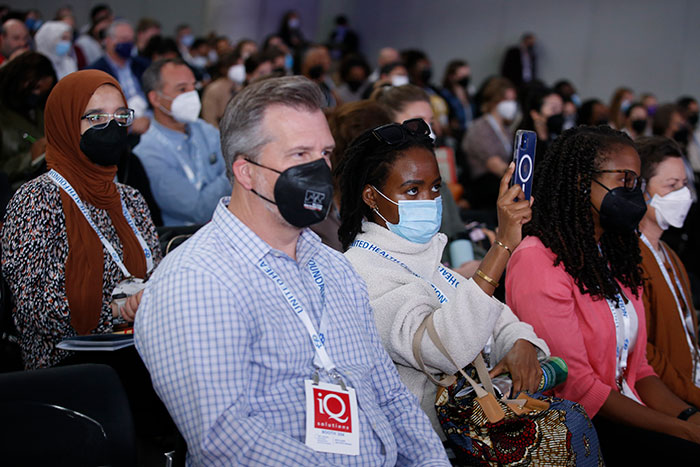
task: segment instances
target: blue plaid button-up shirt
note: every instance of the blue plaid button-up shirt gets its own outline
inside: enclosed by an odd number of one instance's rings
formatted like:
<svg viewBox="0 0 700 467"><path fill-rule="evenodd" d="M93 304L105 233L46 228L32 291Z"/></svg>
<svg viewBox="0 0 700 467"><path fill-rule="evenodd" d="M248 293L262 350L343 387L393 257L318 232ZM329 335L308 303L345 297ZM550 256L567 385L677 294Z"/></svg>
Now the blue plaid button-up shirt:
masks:
<svg viewBox="0 0 700 467"><path fill-rule="evenodd" d="M401 382L392 361L380 343L364 283L343 256L324 246L314 233L305 228L296 245L297 261L269 246L228 210L226 197L219 204L210 223L163 260L150 282L142 299L135 326L137 348L151 374L154 386L188 443L188 464L203 465L430 465L449 465L441 443L415 398ZM314 350L306 330L274 282L256 265L263 258L271 265L306 308L318 330L322 313L327 313L326 348L346 383L357 391L361 454L354 456L316 452L305 445L305 404L304 381L314 374ZM306 264L313 258L325 277L325 307L322 311L321 293Z"/></svg>

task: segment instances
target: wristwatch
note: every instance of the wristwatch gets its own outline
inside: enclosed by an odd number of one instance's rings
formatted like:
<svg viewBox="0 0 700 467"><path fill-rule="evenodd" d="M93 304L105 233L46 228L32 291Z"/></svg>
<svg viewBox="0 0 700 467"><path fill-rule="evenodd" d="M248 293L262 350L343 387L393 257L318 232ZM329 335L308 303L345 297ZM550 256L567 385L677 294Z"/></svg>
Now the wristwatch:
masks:
<svg viewBox="0 0 700 467"><path fill-rule="evenodd" d="M681 420L687 421L689 418L691 416L699 411L698 408L694 407L695 406L690 406L679 414L677 418Z"/></svg>

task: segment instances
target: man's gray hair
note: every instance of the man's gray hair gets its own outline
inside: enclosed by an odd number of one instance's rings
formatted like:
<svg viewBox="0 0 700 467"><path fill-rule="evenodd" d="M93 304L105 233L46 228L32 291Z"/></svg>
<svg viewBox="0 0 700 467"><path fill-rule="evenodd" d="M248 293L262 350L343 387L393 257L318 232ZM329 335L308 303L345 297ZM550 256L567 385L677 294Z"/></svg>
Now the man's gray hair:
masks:
<svg viewBox="0 0 700 467"><path fill-rule="evenodd" d="M163 59L153 62L144 72L141 79L142 81L142 89L145 96L148 96L150 91L160 91L162 88L162 76L161 72L163 67L168 64L187 66L187 65L181 58L171 58L169 59Z"/></svg>
<svg viewBox="0 0 700 467"><path fill-rule="evenodd" d="M126 25L132 28L133 31L133 27L129 21L122 19L116 19L109 25L105 32L105 36L107 37L114 38L115 36L115 31L118 26L122 25Z"/></svg>
<svg viewBox="0 0 700 467"><path fill-rule="evenodd" d="M325 101L319 87L308 79L302 76L290 76L286 77L269 78L254 82L246 87L233 98L227 106L220 124L221 144L228 177L233 185L234 179L232 166L236 157L244 155L256 161L262 147L270 141L270 135L265 135L262 129L262 122L265 111L268 107L275 105L287 106L299 110L305 110L313 112L321 109Z"/></svg>

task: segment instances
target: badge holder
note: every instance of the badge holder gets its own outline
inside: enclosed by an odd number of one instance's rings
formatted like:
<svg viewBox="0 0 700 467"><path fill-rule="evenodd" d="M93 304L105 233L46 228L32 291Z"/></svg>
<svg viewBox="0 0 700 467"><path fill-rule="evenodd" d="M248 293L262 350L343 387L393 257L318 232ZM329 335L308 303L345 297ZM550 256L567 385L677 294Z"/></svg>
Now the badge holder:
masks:
<svg viewBox="0 0 700 467"><path fill-rule="evenodd" d="M346 386L342 378L335 369L328 374L338 383L336 384L321 382L317 369L311 379L305 380L306 407L306 445L315 450L321 452L352 455L359 455L359 430L357 414L358 410L355 390Z"/></svg>

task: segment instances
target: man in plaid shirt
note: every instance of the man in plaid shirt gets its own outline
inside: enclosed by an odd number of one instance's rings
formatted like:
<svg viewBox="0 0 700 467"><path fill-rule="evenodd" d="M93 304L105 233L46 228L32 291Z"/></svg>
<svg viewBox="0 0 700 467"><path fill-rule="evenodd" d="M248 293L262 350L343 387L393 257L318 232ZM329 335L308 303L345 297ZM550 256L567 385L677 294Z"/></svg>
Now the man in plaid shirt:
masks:
<svg viewBox="0 0 700 467"><path fill-rule="evenodd" d="M316 85L301 76L268 79L248 86L229 103L222 124L222 148L233 187L232 197L221 199L210 222L162 262L145 291L136 318L136 346L152 376L153 384L187 441L189 465L449 465L441 443L414 396L402 385L393 363L378 338L364 283L343 256L325 246L306 226L326 215L332 193L323 190L331 178L326 165L334 144L321 108L322 96ZM359 435L359 455L326 452L310 447L305 423L316 402L305 398L305 383L338 383L356 394L357 408L352 425Z"/></svg>

